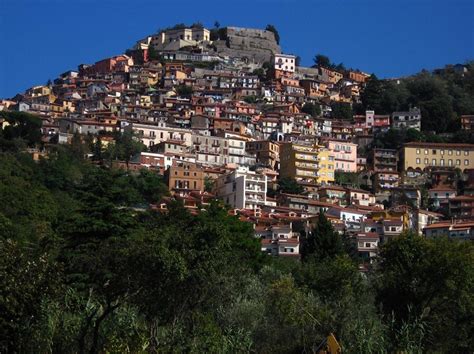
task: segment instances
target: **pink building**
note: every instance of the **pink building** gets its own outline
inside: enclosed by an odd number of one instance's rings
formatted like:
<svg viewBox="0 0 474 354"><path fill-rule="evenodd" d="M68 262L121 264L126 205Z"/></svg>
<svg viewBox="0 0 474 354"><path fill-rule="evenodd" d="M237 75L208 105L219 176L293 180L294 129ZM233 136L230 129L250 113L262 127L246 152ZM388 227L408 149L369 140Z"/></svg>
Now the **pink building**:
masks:
<svg viewBox="0 0 474 354"><path fill-rule="evenodd" d="M351 143L344 140L328 140L325 144L330 151L334 153L335 159L335 170L345 172L357 172L357 144Z"/></svg>

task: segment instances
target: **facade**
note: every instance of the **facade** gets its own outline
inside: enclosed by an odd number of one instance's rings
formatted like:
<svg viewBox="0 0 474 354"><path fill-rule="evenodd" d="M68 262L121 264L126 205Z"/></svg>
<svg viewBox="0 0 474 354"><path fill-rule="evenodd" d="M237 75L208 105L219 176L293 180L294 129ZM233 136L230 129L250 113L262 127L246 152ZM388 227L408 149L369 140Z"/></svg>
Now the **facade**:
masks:
<svg viewBox="0 0 474 354"><path fill-rule="evenodd" d="M288 73L294 73L296 69L296 57L292 55L280 54L275 54L273 58L273 62L275 71L278 71Z"/></svg>
<svg viewBox="0 0 474 354"><path fill-rule="evenodd" d="M322 185L326 185L334 183L335 179L335 158L334 153L327 149L323 148L319 150L318 159L319 157L319 166L317 183Z"/></svg>
<svg viewBox="0 0 474 354"><path fill-rule="evenodd" d="M474 131L474 115L461 115L461 125L463 130L471 132Z"/></svg>
<svg viewBox="0 0 474 354"><path fill-rule="evenodd" d="M280 147L280 177L296 179L298 181L317 182L319 177L318 175L319 167L319 150L322 148L315 143L311 144L295 143L283 143Z"/></svg>
<svg viewBox="0 0 474 354"><path fill-rule="evenodd" d="M256 156L256 160L257 164L261 164L265 166L269 167L275 170L279 169L280 156L279 155L280 145L276 142L265 140L261 140L257 141L250 141L246 142L246 151L251 154Z"/></svg>
<svg viewBox="0 0 474 354"><path fill-rule="evenodd" d="M383 172L387 171L396 172L398 171L398 154L397 150L389 149L381 149L375 148L372 152L372 168L374 172L379 172L383 171Z"/></svg>
<svg viewBox="0 0 474 354"><path fill-rule="evenodd" d="M455 144L433 143L412 142L404 144L402 151L403 158L403 162L402 166L404 171L415 170L421 171L435 167L439 167L458 168L462 170L470 169L474 168L474 144Z"/></svg>
<svg viewBox="0 0 474 354"><path fill-rule="evenodd" d="M461 218L469 218L474 216L474 196L466 196L462 195L462 196L453 197L448 200L449 204L449 213L452 217Z"/></svg>
<svg viewBox="0 0 474 354"><path fill-rule="evenodd" d="M193 163L185 162L178 162L169 167L165 174L168 184L168 189L175 192L186 191L199 191L204 192L205 187L204 180L204 173L202 168Z"/></svg>
<svg viewBox="0 0 474 354"><path fill-rule="evenodd" d="M265 175L254 172L245 167L239 167L230 174L221 176L217 179L215 189L216 195L233 208L244 209L254 209L261 208L266 205L267 179Z"/></svg>
<svg viewBox="0 0 474 354"><path fill-rule="evenodd" d="M335 164L335 170L345 172L357 172L357 145L351 142L334 140L330 140L325 143L325 146L334 154Z"/></svg>
<svg viewBox="0 0 474 354"><path fill-rule="evenodd" d="M419 131L421 130L421 112L419 108L414 108L406 112L393 112L391 116L391 125L393 129L415 129Z"/></svg>

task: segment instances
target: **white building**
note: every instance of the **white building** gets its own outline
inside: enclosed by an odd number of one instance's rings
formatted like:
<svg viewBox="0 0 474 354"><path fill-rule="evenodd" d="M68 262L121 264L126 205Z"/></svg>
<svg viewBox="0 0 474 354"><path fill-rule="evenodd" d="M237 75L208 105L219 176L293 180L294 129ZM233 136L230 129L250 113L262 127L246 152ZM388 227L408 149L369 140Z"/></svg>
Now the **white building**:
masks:
<svg viewBox="0 0 474 354"><path fill-rule="evenodd" d="M190 129L186 129L174 127L167 126L166 122L160 122L156 125L136 123L132 123L132 128L139 138L142 143L147 146L150 147L166 141L182 141L186 146L190 147L192 144L192 132Z"/></svg>
<svg viewBox="0 0 474 354"><path fill-rule="evenodd" d="M296 57L293 55L279 54L275 54L274 57L274 69L276 70L288 72L293 73L295 72L296 64Z"/></svg>
<svg viewBox="0 0 474 354"><path fill-rule="evenodd" d="M216 195L232 207L240 209L244 208L249 209L255 209L263 207L266 203L267 179L265 175L251 171L246 167L239 167L231 173L218 178L216 184Z"/></svg>

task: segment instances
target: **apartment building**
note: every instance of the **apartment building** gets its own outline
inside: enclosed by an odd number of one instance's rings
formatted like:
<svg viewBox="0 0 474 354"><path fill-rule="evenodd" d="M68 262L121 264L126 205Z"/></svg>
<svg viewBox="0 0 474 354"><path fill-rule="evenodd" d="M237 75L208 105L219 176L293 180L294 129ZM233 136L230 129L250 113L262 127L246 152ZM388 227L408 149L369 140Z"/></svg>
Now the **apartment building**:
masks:
<svg viewBox="0 0 474 354"><path fill-rule="evenodd" d="M421 130L421 112L419 108L414 108L406 112L393 112L391 116L391 125L393 129L415 129L419 131Z"/></svg>
<svg viewBox="0 0 474 354"><path fill-rule="evenodd" d="M242 209L241 208L252 209L262 208L266 203L267 181L267 177L263 174L251 171L246 167L240 166L231 173L219 177L216 181L215 191L217 196L233 208Z"/></svg>
<svg viewBox="0 0 474 354"><path fill-rule="evenodd" d="M204 180L204 173L203 168L193 163L185 162L177 162L169 167L165 174L166 179L168 184L168 189L175 192L184 191L199 191L203 192L205 187Z"/></svg>
<svg viewBox="0 0 474 354"><path fill-rule="evenodd" d="M192 146L192 131L188 129L181 128L169 126L164 122L158 122L157 125L134 123L132 124L132 128L134 132L139 138L142 143L147 146L151 147L165 141L171 140L176 141L180 141L184 142L186 146Z"/></svg>
<svg viewBox="0 0 474 354"><path fill-rule="evenodd" d="M265 166L269 167L274 170L279 169L280 157L280 145L276 142L265 140L259 140L257 141L247 141L245 146L247 152L251 154L256 156L256 162Z"/></svg>
<svg viewBox="0 0 474 354"><path fill-rule="evenodd" d="M458 168L462 170L470 169L474 168L474 144L457 144L435 143L412 142L404 144L402 151L403 161L403 171L421 171L435 167L439 167Z"/></svg>
<svg viewBox="0 0 474 354"><path fill-rule="evenodd" d="M292 142L293 143L283 143L280 147L280 176L284 178L292 178L301 181L317 183L319 179L318 173L319 169L319 157L318 157L321 147L315 143L308 143L308 144Z"/></svg>
<svg viewBox="0 0 474 354"><path fill-rule="evenodd" d="M334 156L335 162L335 170L345 172L357 172L357 144L345 141L337 140L329 140L325 142L325 145Z"/></svg>

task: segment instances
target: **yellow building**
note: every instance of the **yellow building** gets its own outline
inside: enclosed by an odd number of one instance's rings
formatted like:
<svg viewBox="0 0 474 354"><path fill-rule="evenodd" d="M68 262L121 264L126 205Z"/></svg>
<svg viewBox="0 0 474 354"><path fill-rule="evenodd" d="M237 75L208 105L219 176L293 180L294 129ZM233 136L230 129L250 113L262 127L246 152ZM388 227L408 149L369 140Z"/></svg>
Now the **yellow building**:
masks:
<svg viewBox="0 0 474 354"><path fill-rule="evenodd" d="M284 178L292 178L299 181L318 183L329 183L334 181L334 156L325 148L316 144L306 144L305 143L283 143L280 147L280 176Z"/></svg>
<svg viewBox="0 0 474 354"><path fill-rule="evenodd" d="M319 160L319 165L318 178L317 183L324 184L331 184L334 182L335 160L334 154L329 150L324 148L320 148L318 156Z"/></svg>
<svg viewBox="0 0 474 354"><path fill-rule="evenodd" d="M435 167L439 167L458 168L462 170L474 168L474 144L458 144L430 143L412 142L403 145L403 171L411 171L416 170L421 171Z"/></svg>

